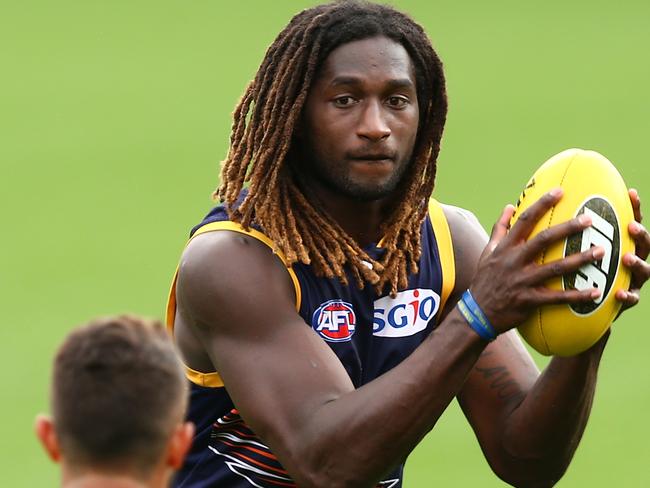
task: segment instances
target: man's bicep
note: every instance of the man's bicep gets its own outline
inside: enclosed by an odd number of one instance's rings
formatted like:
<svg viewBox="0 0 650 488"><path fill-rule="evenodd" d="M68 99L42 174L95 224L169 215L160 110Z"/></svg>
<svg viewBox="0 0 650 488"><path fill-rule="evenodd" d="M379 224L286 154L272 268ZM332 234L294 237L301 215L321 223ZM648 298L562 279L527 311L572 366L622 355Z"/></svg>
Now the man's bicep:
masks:
<svg viewBox="0 0 650 488"><path fill-rule="evenodd" d="M295 442L291 437L295 427L319 406L354 388L341 363L327 345L313 333L296 311L294 290L286 269L270 249L250 237L229 235L192 242L181 263L177 292L179 303L187 315L193 329L222 379L235 405L249 425L279 454L286 443Z"/></svg>

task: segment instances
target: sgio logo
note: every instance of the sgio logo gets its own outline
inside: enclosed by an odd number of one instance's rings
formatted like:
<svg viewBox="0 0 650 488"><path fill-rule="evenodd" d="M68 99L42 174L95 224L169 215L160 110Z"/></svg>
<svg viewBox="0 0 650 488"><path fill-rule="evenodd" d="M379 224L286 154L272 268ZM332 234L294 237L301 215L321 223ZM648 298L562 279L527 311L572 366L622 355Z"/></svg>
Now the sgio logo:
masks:
<svg viewBox="0 0 650 488"><path fill-rule="evenodd" d="M341 342L350 340L355 331L356 323L356 317L351 304L340 300L330 300L321 304L312 317L312 327L321 337L330 342Z"/></svg>
<svg viewBox="0 0 650 488"><path fill-rule="evenodd" d="M573 289L584 290L590 288L598 288L601 292L601 296L591 302L570 305L575 312L582 315L588 314L597 309L609 292L616 277L619 260L620 248L620 236L617 216L612 206L602 197L592 197L583 204L576 215L585 214L590 216L592 220L592 225L581 233L567 238L564 256L588 250L591 246L599 246L605 249L604 257L600 261L587 264L579 269L575 274L565 276L563 280L565 289Z"/></svg>
<svg viewBox="0 0 650 488"><path fill-rule="evenodd" d="M425 329L438 310L440 302L440 296L432 290L419 288L412 290L408 290L398 293L394 299L388 296L376 300L374 304L373 335L381 337L404 337L413 335Z"/></svg>

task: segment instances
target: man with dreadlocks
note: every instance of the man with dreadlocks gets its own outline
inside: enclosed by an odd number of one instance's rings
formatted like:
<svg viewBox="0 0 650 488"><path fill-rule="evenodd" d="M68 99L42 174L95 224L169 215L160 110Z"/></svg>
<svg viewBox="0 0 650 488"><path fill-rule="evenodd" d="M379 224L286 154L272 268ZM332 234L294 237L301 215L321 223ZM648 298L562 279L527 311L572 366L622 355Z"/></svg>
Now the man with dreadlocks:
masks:
<svg viewBox="0 0 650 488"><path fill-rule="evenodd" d="M565 471L586 425L594 393L596 373L607 336L583 354L570 358L554 358L541 374L512 329L541 304L592 301L598 290L551 291L541 285L551 276L570 272L604 255L598 247L545 266L535 266L534 258L546 245L590 226L588 218L575 219L525 242L536 221L562 197L559 190L542 197L508 229L513 206L506 206L489 239L474 217L466 211L430 201L447 106L442 66L422 28L407 16L389 7L352 1L315 6L296 15L274 41L236 109L230 147L216 194L222 202L196 228L184 253L170 295L167 319L185 363L192 390L189 417L198 427L194 445L175 483L184 487L337 487L401 487L404 460L456 396L495 474L514 485L551 486ZM616 294L626 307L638 302L638 290L650 274L647 258L650 238L640 225L630 227L640 256L626 255L624 261L634 272L633 289ZM640 216L638 195L630 192L638 221Z"/></svg>

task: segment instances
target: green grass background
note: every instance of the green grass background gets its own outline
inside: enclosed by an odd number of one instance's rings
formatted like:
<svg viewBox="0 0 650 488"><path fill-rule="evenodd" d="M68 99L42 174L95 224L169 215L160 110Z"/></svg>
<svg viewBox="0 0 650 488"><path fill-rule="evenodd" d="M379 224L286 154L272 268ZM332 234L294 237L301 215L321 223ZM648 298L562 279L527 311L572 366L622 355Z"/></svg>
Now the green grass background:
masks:
<svg viewBox="0 0 650 488"><path fill-rule="evenodd" d="M168 284L189 228L211 206L210 193L217 183L218 163L226 152L232 110L246 83L254 74L267 46L292 15L313 1L79 1L54 1L2 2L0 12L0 210L2 230L0 262L2 412L0 453L2 486L55 486L58 474L41 451L31 431L34 414L47 410L47 390L53 351L69 329L95 316L128 311L162 318ZM498 1L395 1L424 25L445 63L451 107L440 159L436 193L439 199L473 210L488 230L506 202L512 202L536 167L555 152L575 146L600 150L617 165L629 183L650 199L648 154L650 65L648 61L650 4L642 1L548 0L544 2ZM561 487L650 487L650 406L648 303L628 312L616 325L602 364L595 405L587 431ZM489 470L466 423L455 403L410 458L406 474L406 487L504 486Z"/></svg>

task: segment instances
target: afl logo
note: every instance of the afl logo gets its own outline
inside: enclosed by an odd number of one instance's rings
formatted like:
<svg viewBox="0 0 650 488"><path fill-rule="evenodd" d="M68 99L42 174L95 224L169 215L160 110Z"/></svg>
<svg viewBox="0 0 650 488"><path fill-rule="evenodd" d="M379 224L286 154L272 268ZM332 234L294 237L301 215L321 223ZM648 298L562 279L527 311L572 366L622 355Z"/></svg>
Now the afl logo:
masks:
<svg viewBox="0 0 650 488"><path fill-rule="evenodd" d="M312 327L324 340L331 342L340 342L349 341L354 333L356 324L356 317L351 304L340 300L331 300L322 304L314 313L312 317Z"/></svg>
<svg viewBox="0 0 650 488"><path fill-rule="evenodd" d="M619 262L620 248L620 236L617 216L611 204L602 197L591 197L580 208L576 216L583 214L589 215L592 220L592 225L581 233L569 237L566 242L564 256L588 250L591 246L602 246L605 251L604 257L599 261L587 264L579 269L575 274L565 275L563 279L564 288L582 290L595 287L601 291L601 295L591 302L570 305L571 309L579 315L588 315L598 308L608 294L616 277Z"/></svg>

